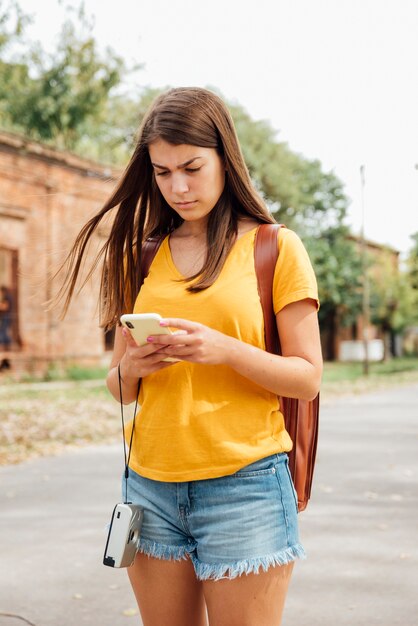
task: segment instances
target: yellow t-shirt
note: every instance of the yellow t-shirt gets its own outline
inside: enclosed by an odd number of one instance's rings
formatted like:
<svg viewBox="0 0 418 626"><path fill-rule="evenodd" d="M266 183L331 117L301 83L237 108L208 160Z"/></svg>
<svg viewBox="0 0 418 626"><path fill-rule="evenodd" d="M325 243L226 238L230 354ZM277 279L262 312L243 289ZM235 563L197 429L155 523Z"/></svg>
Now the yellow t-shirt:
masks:
<svg viewBox="0 0 418 626"><path fill-rule="evenodd" d="M177 482L219 477L233 473L242 467L268 455L291 450L292 443L286 431L277 396L242 376L228 366L195 364L183 361L146 377L142 381L139 399L140 409L137 415L130 462L132 469L144 477L160 481ZM236 241L217 280L206 290L193 294L186 291L188 284L180 281L182 277L172 261L168 237L163 241L135 303L134 313L157 312L163 317L176 317L198 322L257 347L265 349L263 319L254 265L255 228L242 236ZM276 313L289 303L307 298L318 299L315 275L303 244L293 231L281 227L278 235L280 252L275 272L273 291L274 308ZM128 442L131 428L128 423L126 435Z"/></svg>

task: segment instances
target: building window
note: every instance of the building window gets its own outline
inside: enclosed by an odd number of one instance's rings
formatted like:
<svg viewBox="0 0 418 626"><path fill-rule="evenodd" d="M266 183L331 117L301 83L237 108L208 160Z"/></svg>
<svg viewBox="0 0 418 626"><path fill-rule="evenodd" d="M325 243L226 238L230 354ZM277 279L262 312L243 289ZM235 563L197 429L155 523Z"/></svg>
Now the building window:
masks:
<svg viewBox="0 0 418 626"><path fill-rule="evenodd" d="M21 347L21 343L19 331L18 306L18 251L0 247L0 346L0 350L14 350Z"/></svg>

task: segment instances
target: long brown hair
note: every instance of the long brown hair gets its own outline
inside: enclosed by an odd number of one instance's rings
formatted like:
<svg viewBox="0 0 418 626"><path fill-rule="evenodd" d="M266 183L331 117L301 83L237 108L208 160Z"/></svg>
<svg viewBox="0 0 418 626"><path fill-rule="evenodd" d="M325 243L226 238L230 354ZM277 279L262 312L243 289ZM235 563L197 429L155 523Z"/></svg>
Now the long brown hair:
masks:
<svg viewBox="0 0 418 626"><path fill-rule="evenodd" d="M215 281L236 238L239 218L250 217L261 223L275 223L251 182L241 151L231 116L223 101L213 92L200 88L174 88L156 98L146 115L139 130L139 137L132 157L116 189L99 213L87 222L78 235L63 266L68 270L59 296L65 297L64 315L73 295L88 243L99 224L109 211L117 207L109 237L97 255L86 280L90 277L102 257L104 261L100 289L100 314L102 325L109 328L115 324L122 312L132 310L140 281L142 244L147 238L167 235L184 222L164 199L156 184L147 146L160 139L175 145L185 144L216 149L226 167L225 186L219 199L209 216L207 232L207 255L202 271L190 278L189 291L196 292L207 288Z"/></svg>

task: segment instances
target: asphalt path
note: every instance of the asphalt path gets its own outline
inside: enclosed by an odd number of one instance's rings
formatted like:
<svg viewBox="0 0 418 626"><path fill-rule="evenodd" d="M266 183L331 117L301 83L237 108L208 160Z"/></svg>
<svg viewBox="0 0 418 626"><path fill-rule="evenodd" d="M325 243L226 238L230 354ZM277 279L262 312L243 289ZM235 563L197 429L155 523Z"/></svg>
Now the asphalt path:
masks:
<svg viewBox="0 0 418 626"><path fill-rule="evenodd" d="M307 510L300 515L300 528L308 559L297 563L288 597L283 626L395 626L415 626L418 622L418 552L417 548L418 490L418 391L417 385L353 397L341 398L322 407L320 437L313 495ZM0 626L18 626L29 623L38 626L124 626L141 623L125 571L102 566L107 524L114 505L119 499L119 488L123 462L120 445L85 448L0 469L0 615Z"/></svg>

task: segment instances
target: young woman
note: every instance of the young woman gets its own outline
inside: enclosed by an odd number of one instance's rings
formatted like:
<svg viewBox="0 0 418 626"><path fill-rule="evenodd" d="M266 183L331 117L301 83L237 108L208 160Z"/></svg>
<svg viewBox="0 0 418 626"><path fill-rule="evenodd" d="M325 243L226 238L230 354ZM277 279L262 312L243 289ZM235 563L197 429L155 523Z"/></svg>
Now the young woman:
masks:
<svg viewBox="0 0 418 626"><path fill-rule="evenodd" d="M149 336L146 346L138 347L127 329L117 324L113 357L107 379L108 390L119 400L119 367L124 404L135 401L140 378L139 410L133 440L128 483L128 500L143 506L144 514L138 553L128 572L145 626L270 626L279 625L294 560L304 556L297 529L297 506L286 457L292 446L279 406L278 395L308 399L316 397L320 382L322 365L317 316L318 300L316 282L306 251L298 237L291 230L279 229L278 242L280 252L275 272L273 298L283 356L265 352L262 315L252 254L258 225L275 222L251 184L229 112L220 98L203 88L177 88L157 98L143 122L134 154L113 197L81 232L72 251L73 266L68 279L68 300L73 292L85 244L107 212L116 207L112 230L106 246L102 282L102 312L105 325L114 326L123 312L157 312L164 318L161 324L178 330L178 334ZM164 238L139 294L142 243L151 235Z"/></svg>

